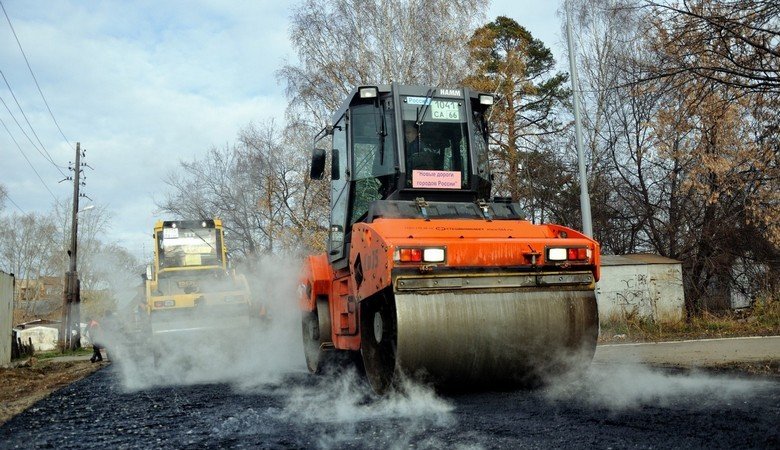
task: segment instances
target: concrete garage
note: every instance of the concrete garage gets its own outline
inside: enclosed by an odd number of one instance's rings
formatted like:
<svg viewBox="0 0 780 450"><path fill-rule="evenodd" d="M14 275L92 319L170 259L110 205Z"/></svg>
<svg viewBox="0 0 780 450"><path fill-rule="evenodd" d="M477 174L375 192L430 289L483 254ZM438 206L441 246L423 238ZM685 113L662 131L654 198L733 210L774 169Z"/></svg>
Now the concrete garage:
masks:
<svg viewBox="0 0 780 450"><path fill-rule="evenodd" d="M14 276L10 274L0 271L0 368L10 363L12 350L12 321L13 305L14 283Z"/></svg>
<svg viewBox="0 0 780 450"><path fill-rule="evenodd" d="M632 254L628 255L603 255L601 259L601 278L596 287L596 292L600 322L610 322L621 321L627 318L637 318L662 322L678 321L684 319L684 297L682 277L682 269L680 261L652 254Z"/></svg>
<svg viewBox="0 0 780 450"><path fill-rule="evenodd" d="M38 320L18 325L15 329L17 336L21 339L23 343L32 342L34 348L36 352L43 351L50 351L58 348L59 330L60 325L59 322L44 320Z"/></svg>

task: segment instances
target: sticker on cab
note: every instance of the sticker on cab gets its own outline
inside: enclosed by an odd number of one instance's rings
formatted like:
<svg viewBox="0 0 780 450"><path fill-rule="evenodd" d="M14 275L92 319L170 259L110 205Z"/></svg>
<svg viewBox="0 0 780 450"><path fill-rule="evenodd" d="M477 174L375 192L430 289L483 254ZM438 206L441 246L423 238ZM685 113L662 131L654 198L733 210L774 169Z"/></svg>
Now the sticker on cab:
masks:
<svg viewBox="0 0 780 450"><path fill-rule="evenodd" d="M412 170L412 188L419 188L444 189L461 189L461 171L422 170Z"/></svg>
<svg viewBox="0 0 780 450"><path fill-rule="evenodd" d="M428 106L431 102L431 98L421 97L407 97L406 100L407 104L414 105L424 105L428 104Z"/></svg>

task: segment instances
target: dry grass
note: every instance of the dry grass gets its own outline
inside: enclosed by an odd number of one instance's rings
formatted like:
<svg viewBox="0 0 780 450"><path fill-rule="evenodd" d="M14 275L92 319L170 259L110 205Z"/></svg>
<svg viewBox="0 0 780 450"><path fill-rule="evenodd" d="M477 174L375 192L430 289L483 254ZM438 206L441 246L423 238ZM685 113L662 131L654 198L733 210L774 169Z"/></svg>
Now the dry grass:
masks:
<svg viewBox="0 0 780 450"><path fill-rule="evenodd" d="M51 359L39 360L33 356L25 364L14 368L0 368L0 425L26 409L31 405L70 383L86 376L103 366L103 364L91 364L88 360L60 362Z"/></svg>
<svg viewBox="0 0 780 450"><path fill-rule="evenodd" d="M600 343L617 342L651 342L687 339L697 339L731 337L780 335L780 299L757 301L754 307L748 310L715 314L707 312L689 321L654 321L634 316L615 318L601 324Z"/></svg>

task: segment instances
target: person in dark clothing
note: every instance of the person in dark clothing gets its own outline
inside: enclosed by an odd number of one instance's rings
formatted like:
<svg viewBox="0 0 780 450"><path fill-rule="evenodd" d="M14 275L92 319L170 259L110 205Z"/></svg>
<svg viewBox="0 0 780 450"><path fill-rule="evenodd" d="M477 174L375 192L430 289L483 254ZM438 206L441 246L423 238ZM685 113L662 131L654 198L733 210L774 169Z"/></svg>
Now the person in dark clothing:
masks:
<svg viewBox="0 0 780 450"><path fill-rule="evenodd" d="M98 340L102 338L101 328L99 323L94 319L89 322L88 327L89 337L93 347L93 354L90 360L93 364L97 361L102 361L103 359L101 352L102 347Z"/></svg>
<svg viewBox="0 0 780 450"><path fill-rule="evenodd" d="M419 134L417 126L411 123L406 123L404 127L407 152L408 155L416 154L419 150L419 142L418 138Z"/></svg>
<svg viewBox="0 0 780 450"><path fill-rule="evenodd" d="M440 155L434 150L421 145L420 138L420 131L416 125L412 123L406 123L404 127L405 133L406 153L408 160L408 167L414 170L441 170L442 168Z"/></svg>

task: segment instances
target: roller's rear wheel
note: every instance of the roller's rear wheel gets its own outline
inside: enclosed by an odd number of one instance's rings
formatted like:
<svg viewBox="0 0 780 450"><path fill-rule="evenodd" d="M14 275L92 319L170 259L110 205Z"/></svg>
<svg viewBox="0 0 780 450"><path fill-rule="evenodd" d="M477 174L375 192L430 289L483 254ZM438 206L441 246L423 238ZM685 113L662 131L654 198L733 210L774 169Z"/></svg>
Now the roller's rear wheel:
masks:
<svg viewBox="0 0 780 450"><path fill-rule="evenodd" d="M309 371L315 374L320 374L330 371L335 371L355 363L360 371L360 364L355 359L356 352L333 349L330 317L328 300L320 297L317 301L317 307L313 312L304 313L302 320L302 333L306 363Z"/></svg>
<svg viewBox="0 0 780 450"><path fill-rule="evenodd" d="M326 365L327 356L325 351L321 348L319 324L316 311L305 313L302 318L302 334L305 358L308 370L312 373L321 373Z"/></svg>
<svg viewBox="0 0 780 450"><path fill-rule="evenodd" d="M395 306L393 300L381 294L376 297L361 302L360 326L361 338L361 350L363 363L367 377L374 391L381 394L387 391L394 383L397 369L396 358L397 332Z"/></svg>

